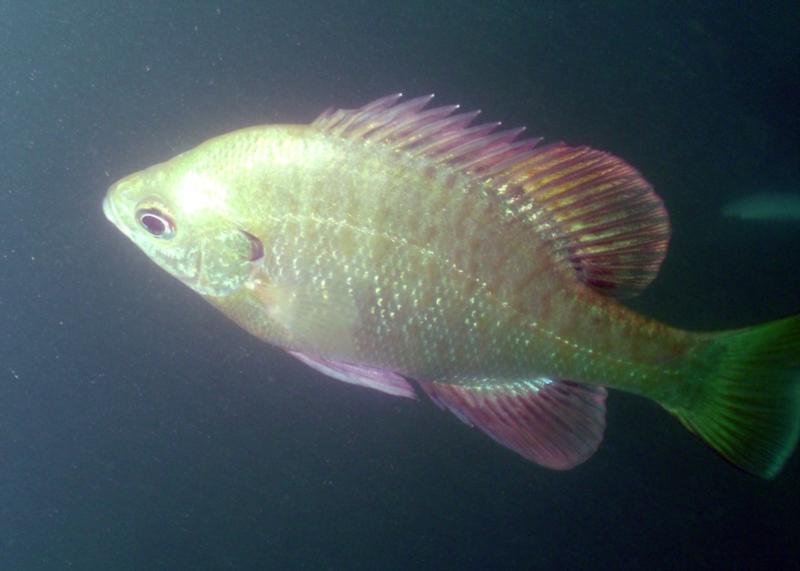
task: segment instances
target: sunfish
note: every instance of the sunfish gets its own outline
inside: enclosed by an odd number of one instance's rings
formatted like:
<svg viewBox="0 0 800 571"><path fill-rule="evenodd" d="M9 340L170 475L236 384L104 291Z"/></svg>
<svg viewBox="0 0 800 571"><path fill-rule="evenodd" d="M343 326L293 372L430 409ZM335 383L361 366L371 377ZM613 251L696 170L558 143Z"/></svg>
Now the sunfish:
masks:
<svg viewBox="0 0 800 571"><path fill-rule="evenodd" d="M747 220L800 220L800 193L782 192L762 192L739 198L725 205L722 210L722 216Z"/></svg>
<svg viewBox="0 0 800 571"><path fill-rule="evenodd" d="M402 397L415 397L415 385L442 407L529 460L553 469L569 469L593 455L604 435L607 386L654 399L733 464L764 477L775 477L795 447L800 429L800 315L753 327L723 332L687 332L635 313L617 300L638 293L654 279L667 250L671 229L663 203L634 167L605 152L557 143L541 146L538 139L519 139L522 129L497 130L499 123L473 124L478 112L458 112L458 105L428 108L432 95L401 102L399 93L354 110L327 110L309 125L254 126L216 137L167 161L130 175L111 186L102 205L106 216L153 260L250 333L332 377Z"/></svg>

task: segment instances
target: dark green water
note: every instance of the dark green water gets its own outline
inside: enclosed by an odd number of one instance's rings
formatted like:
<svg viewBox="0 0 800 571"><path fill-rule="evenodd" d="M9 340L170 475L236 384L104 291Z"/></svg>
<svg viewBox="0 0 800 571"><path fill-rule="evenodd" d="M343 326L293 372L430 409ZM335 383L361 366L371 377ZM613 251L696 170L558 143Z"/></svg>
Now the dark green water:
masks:
<svg viewBox="0 0 800 571"><path fill-rule="evenodd" d="M307 122L328 105L356 106L398 90L412 96L436 91L438 103L483 109L485 119L528 125L529 133L609 150L636 165L660 192L672 216L674 239L660 278L633 305L678 326L708 329L746 325L800 311L800 223L745 223L720 219L719 208L732 198L767 188L800 189L800 8L796 2L227 2L27 2L0 1L0 446L0 571L187 569L786 569L798 567L800 527L800 457L794 456L779 479L766 483L728 466L653 403L615 392L610 396L606 440L595 458L572 472L554 473L526 463L425 401L410 402L334 382L250 338L149 261L102 218L100 200L111 181L193 146L209 136L256 122Z"/></svg>

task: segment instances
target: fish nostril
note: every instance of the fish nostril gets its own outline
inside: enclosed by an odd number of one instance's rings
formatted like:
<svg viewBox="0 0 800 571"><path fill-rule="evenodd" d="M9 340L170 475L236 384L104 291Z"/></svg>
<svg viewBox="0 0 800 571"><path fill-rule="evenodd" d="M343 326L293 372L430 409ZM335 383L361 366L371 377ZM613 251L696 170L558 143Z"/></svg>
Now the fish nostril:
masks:
<svg viewBox="0 0 800 571"><path fill-rule="evenodd" d="M246 231L242 230L241 231L248 239L250 243L250 253L247 259L252 262L258 261L259 259L263 258L264 254L264 250L262 241L258 238L252 234Z"/></svg>

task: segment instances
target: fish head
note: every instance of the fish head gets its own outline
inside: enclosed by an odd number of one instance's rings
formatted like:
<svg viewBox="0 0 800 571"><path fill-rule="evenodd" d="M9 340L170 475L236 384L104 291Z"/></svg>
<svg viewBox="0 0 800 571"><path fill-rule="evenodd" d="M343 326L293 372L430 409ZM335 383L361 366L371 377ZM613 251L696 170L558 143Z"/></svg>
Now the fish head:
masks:
<svg viewBox="0 0 800 571"><path fill-rule="evenodd" d="M220 177L212 175L212 169L205 169L180 155L172 160L132 174L113 184L108 190L103 202L104 215L159 266L203 296L224 297L239 289L251 276L257 263L264 254L261 241L238 225L230 204L230 189Z"/></svg>

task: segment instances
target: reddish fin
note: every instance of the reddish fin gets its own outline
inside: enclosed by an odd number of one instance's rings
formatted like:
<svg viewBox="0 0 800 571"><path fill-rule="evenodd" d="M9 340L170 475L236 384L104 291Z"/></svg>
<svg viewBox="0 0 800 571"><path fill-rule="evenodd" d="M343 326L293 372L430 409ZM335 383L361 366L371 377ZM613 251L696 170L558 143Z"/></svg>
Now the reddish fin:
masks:
<svg viewBox="0 0 800 571"><path fill-rule="evenodd" d="M446 106L423 110L434 96L428 95L400 103L401 94L394 94L353 110L328 110L313 121L312 126L337 136L376 142L471 175L484 187L492 189L516 208L518 215L551 242L557 255L574 268L578 279L595 290L618 298L637 294L653 280L665 256L670 235L668 216L660 199L636 170L612 155L584 147L570 147L561 143L535 148L540 139L516 139L524 129L512 129L493 133L500 123L470 125L480 112L455 113L459 106Z"/></svg>
<svg viewBox="0 0 800 571"><path fill-rule="evenodd" d="M644 289L655 277L666 254L670 235L668 215L662 202L649 185L634 168L613 155L585 147L570 147L559 142L536 150L530 158L506 171L511 182L522 190L510 198L553 244L557 254L573 266L579 279L597 291L616 297L634 295Z"/></svg>
<svg viewBox="0 0 800 571"><path fill-rule="evenodd" d="M486 178L531 155L533 149L540 139L514 140L524 129L514 129L492 133L501 123L490 123L468 128L479 112L453 114L460 106L454 105L422 110L432 99L433 95L423 96L398 104L401 94L395 94L375 101L361 108L353 110L326 110L311 125L336 136L380 142L392 148L406 151L414 155L423 155L435 163L448 165L453 168L466 171L480 178Z"/></svg>
<svg viewBox="0 0 800 571"><path fill-rule="evenodd" d="M412 386L402 376L390 371L360 366L309 356L303 353L290 351L289 353L307 365L332 378L345 382L377 390L395 396L410 398L416 398L416 394Z"/></svg>
<svg viewBox="0 0 800 571"><path fill-rule="evenodd" d="M509 448L527 459L549 468L562 470L572 468L586 460L596 451L603 437L605 426L605 388L583 385L567 381L552 381L548 379L537 379L493 388L471 388L438 382L419 382L423 389L440 407L449 409L465 423L479 428L500 444Z"/></svg>

